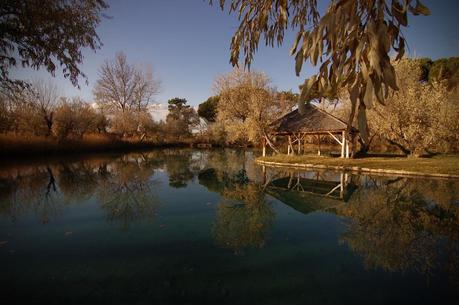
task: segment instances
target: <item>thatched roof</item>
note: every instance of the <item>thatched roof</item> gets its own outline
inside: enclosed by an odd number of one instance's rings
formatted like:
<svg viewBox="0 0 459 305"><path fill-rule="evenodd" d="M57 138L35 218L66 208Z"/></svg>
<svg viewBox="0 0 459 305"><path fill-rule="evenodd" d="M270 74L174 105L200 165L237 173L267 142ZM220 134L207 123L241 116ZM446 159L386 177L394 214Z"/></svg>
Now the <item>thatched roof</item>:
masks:
<svg viewBox="0 0 459 305"><path fill-rule="evenodd" d="M271 129L273 133L278 134L301 133L326 133L330 132L335 133L345 131L347 128L347 123L344 121L309 103L304 106L305 110L303 114L302 114L296 109L287 114L270 124ZM353 128L353 133L357 130Z"/></svg>

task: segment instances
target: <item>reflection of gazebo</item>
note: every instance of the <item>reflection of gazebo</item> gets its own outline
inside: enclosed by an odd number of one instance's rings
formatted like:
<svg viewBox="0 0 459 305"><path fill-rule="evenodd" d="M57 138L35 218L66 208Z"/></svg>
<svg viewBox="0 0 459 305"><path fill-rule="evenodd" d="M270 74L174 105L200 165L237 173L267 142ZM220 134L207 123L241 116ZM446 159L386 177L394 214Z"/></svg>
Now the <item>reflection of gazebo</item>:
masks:
<svg viewBox="0 0 459 305"><path fill-rule="evenodd" d="M320 156L320 146L321 136L330 136L341 145L341 157L348 158L350 154L349 149L349 142L352 142L352 150L354 150L355 144L355 137L358 132L355 128L347 129L347 123L323 110L309 103L304 105L302 113L297 109L292 111L270 124L271 130L271 135L276 136L288 136L288 145L287 154L295 154L294 144L297 143L297 153L301 154L301 146L303 139L307 136L317 136L318 140L318 153ZM263 157L266 153L266 143L268 139L263 140Z"/></svg>
<svg viewBox="0 0 459 305"><path fill-rule="evenodd" d="M264 183L266 192L277 199L297 210L305 214L315 211L331 209L348 201L355 189L355 185L351 183L348 174L344 173L339 173L339 181L326 180L319 172L314 173L308 172L291 172L279 178L279 173L270 178L266 174Z"/></svg>

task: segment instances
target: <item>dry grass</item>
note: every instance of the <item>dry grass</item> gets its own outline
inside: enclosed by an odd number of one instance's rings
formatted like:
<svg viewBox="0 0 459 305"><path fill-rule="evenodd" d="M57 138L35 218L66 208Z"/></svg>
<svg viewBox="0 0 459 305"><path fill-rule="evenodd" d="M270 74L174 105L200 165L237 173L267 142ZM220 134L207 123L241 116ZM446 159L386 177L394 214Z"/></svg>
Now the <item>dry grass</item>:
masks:
<svg viewBox="0 0 459 305"><path fill-rule="evenodd" d="M335 166L350 166L374 169L397 170L412 171L410 172L433 174L442 174L459 175L459 155L455 154L447 155L439 155L429 158L383 157L368 157L356 159L345 159L312 155L289 156L280 154L274 156L260 157L259 160L265 161L292 164L296 163L305 164L311 164Z"/></svg>
<svg viewBox="0 0 459 305"><path fill-rule="evenodd" d="M154 147L163 145L158 143L149 141L142 141L138 138L125 138L121 139L113 135L107 134L91 134L79 139L75 139L63 141L59 141L55 138L51 137L45 137L28 135L0 134L0 155L4 156L13 157L24 155L42 155L66 153L71 153L92 152L121 150Z"/></svg>

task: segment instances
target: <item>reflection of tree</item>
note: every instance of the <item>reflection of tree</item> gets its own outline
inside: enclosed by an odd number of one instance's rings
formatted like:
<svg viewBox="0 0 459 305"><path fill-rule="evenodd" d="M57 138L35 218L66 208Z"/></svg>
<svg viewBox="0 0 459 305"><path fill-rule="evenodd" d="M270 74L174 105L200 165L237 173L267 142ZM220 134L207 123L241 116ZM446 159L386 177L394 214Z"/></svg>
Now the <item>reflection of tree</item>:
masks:
<svg viewBox="0 0 459 305"><path fill-rule="evenodd" d="M55 178L53 172L49 166L47 166L46 171L48 175L48 182L46 185L46 192L40 192L36 197L36 202L34 205L36 212L39 216L43 223L48 223L50 218L49 217L55 216L60 213L60 204L58 203L58 199L59 195L57 191L56 183Z"/></svg>
<svg viewBox="0 0 459 305"><path fill-rule="evenodd" d="M459 207L454 203L453 198L458 198L458 184L440 180L432 181L427 180L401 179L392 180L374 180L363 187L353 196L349 204L340 208L337 213L350 217L351 221L348 232L342 236L342 240L349 245L351 249L363 256L366 266L370 268L380 268L391 271L415 270L427 274L432 274L438 268L443 268L455 270L453 276L458 280L458 271L459 253Z"/></svg>
<svg viewBox="0 0 459 305"><path fill-rule="evenodd" d="M218 245L222 247L231 249L237 253L248 247L262 247L265 243L267 233L273 222L274 218L274 213L271 207L266 200L262 186L257 184L250 180L245 169L245 157L244 152L238 152L230 150L222 150L214 153L209 157L208 166L216 166L202 171L198 175L199 183L211 191L219 193L223 197L223 201L219 204L216 219L214 226L214 237Z"/></svg>
<svg viewBox="0 0 459 305"><path fill-rule="evenodd" d="M118 162L111 175L102 180L99 189L99 199L103 209L107 211L107 218L111 221L117 221L121 222L123 228L128 228L130 223L142 219L150 219L154 217L157 207L157 199L154 195L151 187L153 183L150 177L154 174L154 169L147 167L142 167L141 164L133 162Z"/></svg>
<svg viewBox="0 0 459 305"><path fill-rule="evenodd" d="M193 179L194 175L191 171L188 166L189 165L186 160L175 160L177 161L168 163L169 185L172 187L177 188L181 188L186 187L188 182Z"/></svg>
<svg viewBox="0 0 459 305"><path fill-rule="evenodd" d="M194 178L194 173L190 170L191 163L192 151L188 150L168 150L165 155L167 170L169 177L169 184L171 187L178 188L186 187L188 182Z"/></svg>
<svg viewBox="0 0 459 305"><path fill-rule="evenodd" d="M239 150L221 149L223 150L214 151L210 154L208 158L207 167L214 168L219 176L219 179L224 179L223 175L231 176L244 169L245 169L245 153L243 150Z"/></svg>
<svg viewBox="0 0 459 305"><path fill-rule="evenodd" d="M125 228L131 221L151 217L154 213L156 202L151 189L152 183L151 178L155 169L163 163L159 162L161 154L154 152L146 154L130 154L120 157L108 157L100 159L71 162L62 162L58 165L40 166L20 166L0 173L0 213L9 216L14 220L22 214L32 211L40 217L41 222L46 223L52 218L61 213L65 203L68 204L82 202L88 200L95 195L100 199L103 208L107 210L109 220L121 220Z"/></svg>
<svg viewBox="0 0 459 305"><path fill-rule="evenodd" d="M94 193L97 188L97 186L100 170L95 171L95 166L92 166L84 162L78 162L76 163L63 163L58 169L58 173L59 187L66 199L70 199L77 202L88 200Z"/></svg>
<svg viewBox="0 0 459 305"><path fill-rule="evenodd" d="M251 183L237 184L232 187L226 188L223 192L224 201L219 204L217 215L214 227L214 235L217 243L222 247L231 249L238 253L247 247L262 247L265 243L267 233L273 222L275 216L271 206L267 203L261 186Z"/></svg>
<svg viewBox="0 0 459 305"><path fill-rule="evenodd" d="M17 172L2 179L0 186L0 213L10 215L13 221L17 219L18 216L31 210L34 211L42 223L48 223L51 217L58 215L61 211L59 196L53 171L50 166L41 166L28 171L24 173Z"/></svg>

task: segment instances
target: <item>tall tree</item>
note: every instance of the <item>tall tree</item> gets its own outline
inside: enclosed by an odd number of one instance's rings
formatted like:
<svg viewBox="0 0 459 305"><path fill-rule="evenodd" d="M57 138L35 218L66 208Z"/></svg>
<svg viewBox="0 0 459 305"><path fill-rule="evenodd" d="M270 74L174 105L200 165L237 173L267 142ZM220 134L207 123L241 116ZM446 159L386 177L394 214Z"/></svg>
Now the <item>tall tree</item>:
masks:
<svg viewBox="0 0 459 305"><path fill-rule="evenodd" d="M215 89L218 93L220 97L217 118L217 122L223 126L227 132L227 141L230 142L244 144L257 142L266 134L267 126L275 117L275 113L279 112L278 105L276 102L274 90L270 86L270 79L263 73L254 71L248 72L241 69L235 69L228 74L218 77L215 82Z"/></svg>
<svg viewBox="0 0 459 305"><path fill-rule="evenodd" d="M345 0L331 1L324 15L320 16L316 0L219 0L221 9L228 7L229 11L238 15L240 24L231 41L231 63L238 66L241 48L245 56L245 65L250 66L262 36L266 44L271 46L283 44L285 30L290 29L297 32L290 54L295 55L295 71L298 76L304 62L309 60L314 66L320 64L319 73L308 79L301 87L301 96L299 102L300 112L304 103L316 97L335 95L340 88L346 88L350 94L352 106L349 122L352 122L357 111L361 136L367 141L366 109L372 107L374 99L383 104L384 98L390 89L397 90L395 73L388 54L393 50L399 60L405 52L405 40L401 30L408 25L408 14L419 15L428 15L430 10L418 0Z"/></svg>
<svg viewBox="0 0 459 305"><path fill-rule="evenodd" d="M167 116L168 119L173 119L178 120L184 117L184 114L192 107L189 105L187 105L187 100L184 98L179 98L178 97L168 100L168 110L169 112Z"/></svg>
<svg viewBox="0 0 459 305"><path fill-rule="evenodd" d="M133 65L128 63L126 55L121 52L116 55L114 59L105 61L99 71L99 78L93 91L96 102L100 104L109 111L113 112L118 111L124 112L127 111L145 111L152 97L159 92L160 86L160 82L154 78L151 69L143 70Z"/></svg>
<svg viewBox="0 0 459 305"><path fill-rule="evenodd" d="M82 0L78 1L54 0L1 0L0 5L0 82L3 87L18 81L9 78L9 69L19 64L25 67L30 67L37 69L43 67L54 76L57 66L61 66L64 76L70 79L73 85L77 86L79 76L85 77L79 66L83 61L82 48L88 47L93 50L99 49L101 45L96 29L101 21L101 12L108 7L105 0Z"/></svg>
<svg viewBox="0 0 459 305"><path fill-rule="evenodd" d="M204 102L198 105L198 115L203 118L207 120L209 122L215 122L217 111L218 104L220 97L218 96L211 96Z"/></svg>
<svg viewBox="0 0 459 305"><path fill-rule="evenodd" d="M183 136L187 136L191 134L192 128L198 124L199 118L195 110L189 105L187 105L187 100L183 98L176 98L178 97L168 100L168 108L169 112L166 119L166 125L167 131L177 138L181 138Z"/></svg>

